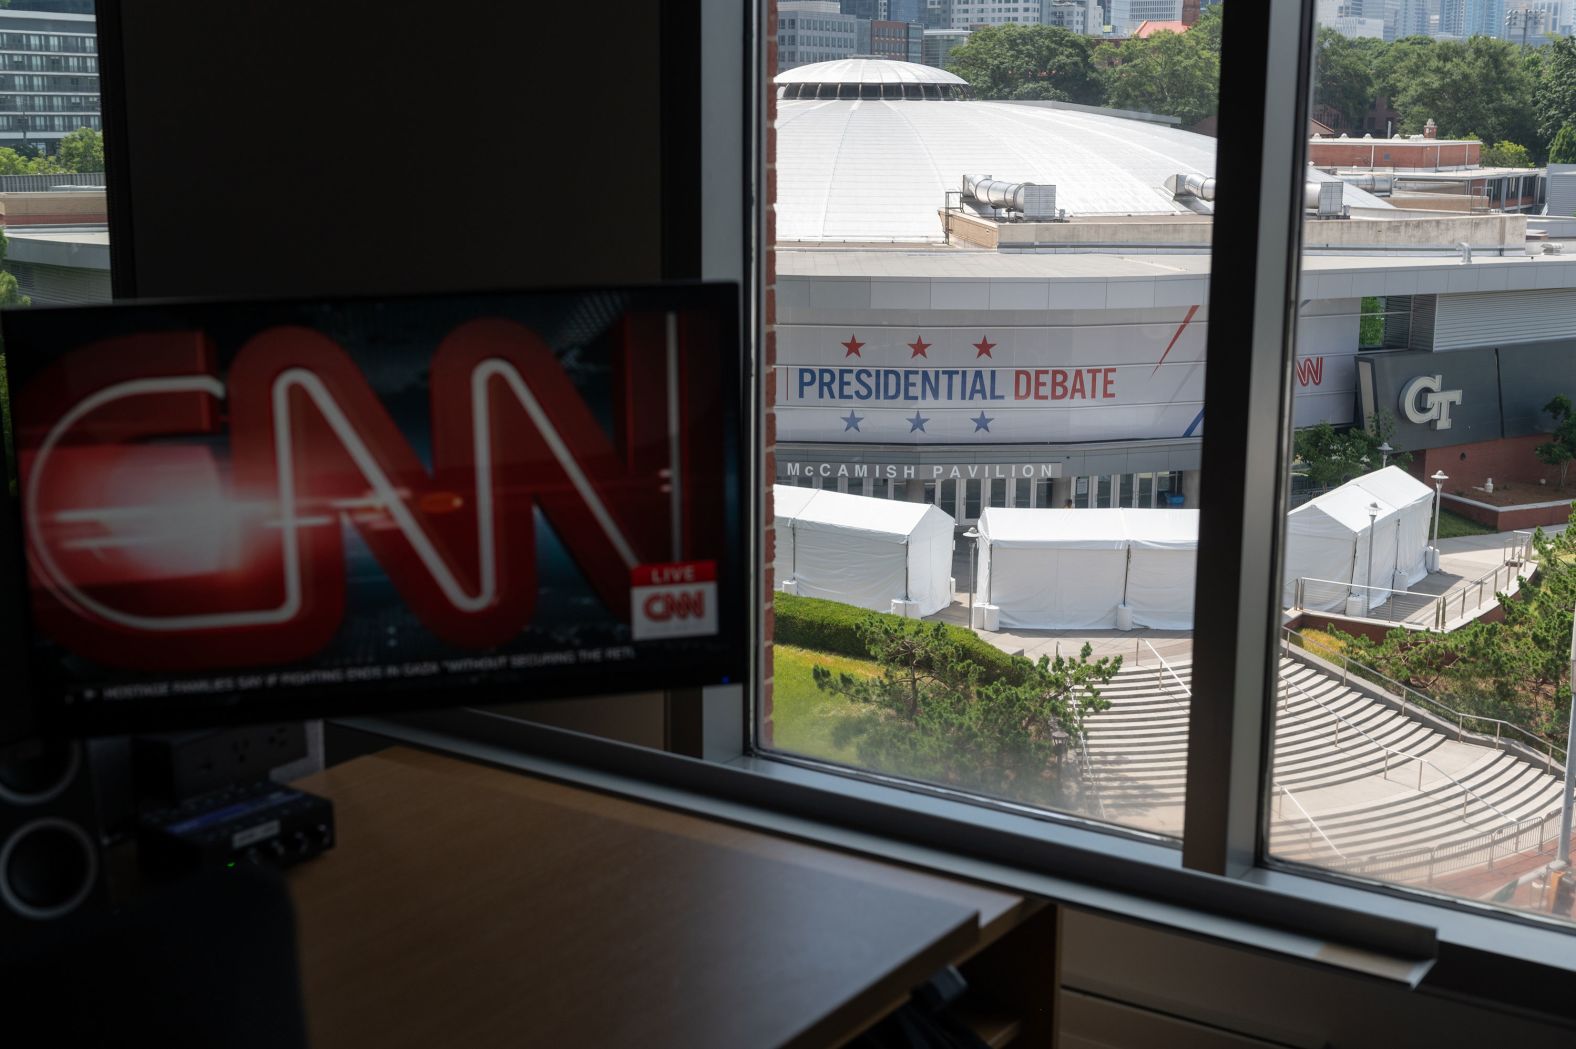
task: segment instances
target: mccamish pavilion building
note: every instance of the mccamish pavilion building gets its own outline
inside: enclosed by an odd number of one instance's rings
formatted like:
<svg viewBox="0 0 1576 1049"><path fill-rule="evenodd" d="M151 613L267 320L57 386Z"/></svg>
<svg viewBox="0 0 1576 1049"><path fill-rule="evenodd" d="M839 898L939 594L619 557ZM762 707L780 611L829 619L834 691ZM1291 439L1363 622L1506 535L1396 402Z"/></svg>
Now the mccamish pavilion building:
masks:
<svg viewBox="0 0 1576 1049"><path fill-rule="evenodd" d="M778 481L938 504L964 527L986 506L1196 506L1198 492L1215 142L1154 117L1061 104L971 101L964 81L936 68L879 59L850 59L795 68L778 76L778 340L777 385ZM1528 217L1478 208L1445 211L1389 198L1383 181L1310 169L1295 386L1295 424L1362 422L1358 403L1395 419L1395 447L1417 450L1455 441L1431 408L1437 353L1548 340L1552 324L1576 331L1576 267L1562 257L1528 252ZM1361 352L1388 365L1364 370L1369 388L1357 396L1361 296L1384 296L1386 347ZM1507 303L1495 331L1457 332L1486 297ZM1576 379L1576 348L1538 359ZM1474 434L1473 441L1515 437L1501 424ZM1487 389L1463 391L1463 403L1500 397Z"/></svg>

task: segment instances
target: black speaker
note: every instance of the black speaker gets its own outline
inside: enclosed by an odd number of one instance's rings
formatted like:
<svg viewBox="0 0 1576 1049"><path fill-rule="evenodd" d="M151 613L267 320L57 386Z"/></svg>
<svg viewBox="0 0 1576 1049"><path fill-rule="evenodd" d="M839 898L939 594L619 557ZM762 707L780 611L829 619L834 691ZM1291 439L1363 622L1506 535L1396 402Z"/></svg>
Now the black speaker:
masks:
<svg viewBox="0 0 1576 1049"><path fill-rule="evenodd" d="M106 806L106 779L113 779L121 749L108 743L34 739L0 748L0 942L23 948L52 938L48 932L80 921L108 905L111 862L108 844L112 839L110 806Z"/></svg>

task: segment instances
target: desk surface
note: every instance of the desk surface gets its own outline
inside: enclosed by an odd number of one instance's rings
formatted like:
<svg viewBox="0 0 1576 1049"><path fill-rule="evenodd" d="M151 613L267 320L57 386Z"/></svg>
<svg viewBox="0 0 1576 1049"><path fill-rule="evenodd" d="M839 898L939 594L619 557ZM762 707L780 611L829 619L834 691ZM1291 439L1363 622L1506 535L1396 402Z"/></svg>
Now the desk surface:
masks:
<svg viewBox="0 0 1576 1049"><path fill-rule="evenodd" d="M914 984L1005 933L1034 910L1023 897L522 775L398 747L321 772L295 785L334 800L339 842L331 852L290 872L312 1046L617 1046L753 1047L834 1045L899 1003Z"/></svg>

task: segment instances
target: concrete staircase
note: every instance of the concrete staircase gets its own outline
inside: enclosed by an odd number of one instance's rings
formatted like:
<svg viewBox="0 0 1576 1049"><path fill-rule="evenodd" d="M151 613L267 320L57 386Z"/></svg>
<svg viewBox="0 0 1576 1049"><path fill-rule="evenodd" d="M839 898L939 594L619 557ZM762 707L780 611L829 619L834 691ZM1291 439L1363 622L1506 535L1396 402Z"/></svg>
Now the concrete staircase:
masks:
<svg viewBox="0 0 1576 1049"><path fill-rule="evenodd" d="M1430 851L1470 862L1469 850L1496 831L1519 849L1537 836L1536 821L1559 806L1559 774L1514 754L1462 741L1347 685L1317 668L1283 658L1281 698L1277 703L1271 829L1272 852L1283 858L1361 869L1371 857ZM1088 752L1107 818L1120 824L1179 835L1185 790L1188 699L1178 680L1152 666L1125 667L1103 692L1112 708L1088 719ZM1190 684L1190 662L1171 663L1178 678ZM1382 747L1425 759L1386 755ZM1426 858L1408 864L1430 867Z"/></svg>

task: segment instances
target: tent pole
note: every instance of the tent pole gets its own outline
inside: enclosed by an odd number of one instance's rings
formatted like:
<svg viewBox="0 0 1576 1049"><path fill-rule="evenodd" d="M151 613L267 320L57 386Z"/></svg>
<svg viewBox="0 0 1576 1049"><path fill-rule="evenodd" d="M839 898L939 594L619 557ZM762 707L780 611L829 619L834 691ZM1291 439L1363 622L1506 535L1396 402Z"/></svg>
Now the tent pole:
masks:
<svg viewBox="0 0 1576 1049"><path fill-rule="evenodd" d="M790 521L791 568L791 573L790 578L797 579L797 538L796 534L797 526L797 519L793 517Z"/></svg>
<svg viewBox="0 0 1576 1049"><path fill-rule="evenodd" d="M1124 582L1123 595L1121 603L1127 605L1127 594L1130 578L1131 548L1129 544L1125 549L1124 578Z"/></svg>
<svg viewBox="0 0 1576 1049"><path fill-rule="evenodd" d="M994 576L993 567L993 546L987 546L987 586L986 603L988 606L991 602L991 596L993 589Z"/></svg>
<svg viewBox="0 0 1576 1049"><path fill-rule="evenodd" d="M909 586L909 542L906 537L903 543L904 553L905 575L905 583L904 602L910 601Z"/></svg>

